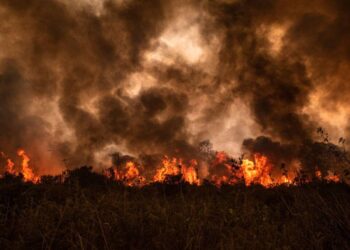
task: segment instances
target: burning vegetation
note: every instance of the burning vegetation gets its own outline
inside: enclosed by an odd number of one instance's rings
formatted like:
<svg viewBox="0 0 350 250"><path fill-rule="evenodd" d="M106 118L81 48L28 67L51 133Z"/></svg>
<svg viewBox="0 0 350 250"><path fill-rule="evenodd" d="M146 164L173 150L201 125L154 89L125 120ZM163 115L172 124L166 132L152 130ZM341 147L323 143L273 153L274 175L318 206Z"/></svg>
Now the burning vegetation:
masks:
<svg viewBox="0 0 350 250"><path fill-rule="evenodd" d="M255 152L251 154L251 158L247 158L243 156L237 160L230 157L224 152L215 152L211 150L211 146L209 142L202 142L201 150L206 143L206 152L201 151L202 155L196 159L184 159L180 157L171 157L167 156L159 157L154 157L153 165L147 167L143 161L129 156L116 153L112 155L113 166L103 170L103 175L110 180L121 183L127 186L135 186L140 187L154 183L170 183L174 184L185 183L198 186L209 182L219 187L223 185L232 185L244 183L246 186L255 185L260 185L267 188L282 185L296 185L313 181L342 182L348 183L349 179L349 172L347 158L347 153L333 144L324 142L319 144L315 144L311 147L322 147L323 153L322 157L327 157L328 163L320 159L314 167L302 166L300 160L297 164L295 160L288 164L282 163L279 167L273 163L273 159L264 154ZM42 180L39 174L35 174L35 170L30 163L31 159L23 149L19 149L17 153L19 160L19 165L17 166L12 159L8 158L5 153L1 154L5 165L3 169L3 176L9 175L22 176L24 181L29 182L38 183ZM331 157L336 157L337 164L341 163L340 173L336 171L334 167L324 164L330 164ZM267 138L259 138L264 141L268 142ZM61 179L64 182L64 172ZM322 172L319 166L323 166ZM323 148L328 147L327 151ZM307 155L303 157L311 157Z"/></svg>
<svg viewBox="0 0 350 250"><path fill-rule="evenodd" d="M240 240L232 229L237 227L248 240L240 246L244 249L259 248L249 241L259 238L259 243L271 236L274 248L266 243L260 248L301 249L294 242L312 240L316 249L348 248L350 226L348 190L350 181L350 136L350 45L350 0L67 0L0 0L0 146L0 198L0 249L4 233L11 249L12 235L18 236L14 241L19 246L34 234L38 248L52 249L58 237L65 236L66 242L57 249L94 249L102 245L107 249L200 249L206 246L222 249L235 249L230 239ZM82 200L88 215L83 218L88 232L82 236L74 223L74 213L64 218L66 211L79 211ZM154 213L146 195L141 197L148 208L144 210L137 199L128 204L128 193L146 193L151 189L158 204ZM317 209L318 215L310 215L309 227L305 226L303 218L295 225L293 219L304 213L304 208L311 213ZM131 247L118 239L110 245L115 233L133 232L124 238L137 242ZM137 241L148 236L152 241L164 233L174 237L166 243ZM199 219L187 226L177 223L178 203L185 207L180 218L187 222L193 217ZM309 199L301 194L305 187L317 187L310 193L317 207L305 203ZM104 214L118 219L110 224L94 205L95 201L106 209ZM175 231L187 233L178 237L188 237L185 244L166 244L176 240ZM169 190L177 190L176 202L170 201L172 209L167 210ZM274 197L261 202L255 198L255 190ZM30 219L21 230L10 226L20 224L17 215ZM186 190L191 190L196 198L185 205ZM323 189L340 190L340 196L324 195ZM103 190L107 186L113 189L105 205ZM227 191L233 198L219 200L226 189L239 191ZM219 241L223 229L230 236L226 242ZM289 244L278 244L281 231ZM320 210L325 200L331 203L330 209ZM129 218L114 217L113 209ZM46 215L51 220L47 225L40 222ZM149 221L154 223L149 235L146 229ZM300 228L309 228L309 234L301 235ZM277 195L281 189L290 199ZM289 220L288 228L284 226L284 214ZM175 220L174 231L167 223ZM217 214L217 202L221 207L221 216ZM216 241L208 242L213 231ZM288 238L293 229L297 238ZM94 235L101 235L93 246ZM343 245L328 243L333 239ZM87 196L94 187L93 198ZM43 225L39 230L30 225ZM63 224L67 232L58 230ZM206 201L205 192L212 194ZM79 188L91 188L87 193ZM251 224L255 225L254 230L248 230ZM266 223L274 219L275 225ZM97 218L90 224L90 217Z"/></svg>

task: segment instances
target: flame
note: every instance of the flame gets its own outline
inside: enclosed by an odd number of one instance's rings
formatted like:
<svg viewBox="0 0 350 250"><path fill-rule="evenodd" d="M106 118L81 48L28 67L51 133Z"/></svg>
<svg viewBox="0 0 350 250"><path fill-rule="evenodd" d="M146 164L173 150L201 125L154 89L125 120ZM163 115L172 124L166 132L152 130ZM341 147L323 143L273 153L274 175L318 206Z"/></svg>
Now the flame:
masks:
<svg viewBox="0 0 350 250"><path fill-rule="evenodd" d="M340 182L340 177L337 175L333 173L329 173L325 178L326 181L333 182Z"/></svg>
<svg viewBox="0 0 350 250"><path fill-rule="evenodd" d="M178 159L174 157L174 158L170 159L166 156L162 159L162 163L160 167L156 170L156 174L154 175L153 180L155 182L164 182L171 176L179 176L181 181L187 182L191 184L199 185L200 183L200 179L198 178L197 169L198 164L196 160L191 160L188 166L185 164L182 159Z"/></svg>
<svg viewBox="0 0 350 250"><path fill-rule="evenodd" d="M220 186L223 184L232 184L230 185L237 183L237 180L242 179L242 175L240 171L235 171L233 170L233 166L229 163L229 159L228 155L224 152L216 152L215 158L210 168L214 172L216 173L211 176L211 180L216 186Z"/></svg>
<svg viewBox="0 0 350 250"><path fill-rule="evenodd" d="M183 180L191 184L194 184L199 185L200 183L200 181L197 174L197 168L198 164L196 160L191 160L189 166L185 166L182 168Z"/></svg>
<svg viewBox="0 0 350 250"><path fill-rule="evenodd" d="M316 178L320 180L322 179L322 174L320 170L316 170L315 173Z"/></svg>
<svg viewBox="0 0 350 250"><path fill-rule="evenodd" d="M128 186L141 185L144 183L145 179L140 174L140 172L135 163L131 161L128 161L125 166L126 172L124 175L124 179L126 183Z"/></svg>
<svg viewBox="0 0 350 250"><path fill-rule="evenodd" d="M328 172L326 176L324 177L322 177L322 175L321 171L317 169L315 172L315 174L316 178L320 180L324 180L328 182L340 182L340 176L331 171L328 170Z"/></svg>
<svg viewBox="0 0 350 250"><path fill-rule="evenodd" d="M239 163L231 158L224 152L217 152L213 160L208 162L209 171L208 180L219 187L224 184L231 185L241 182L248 186L255 184L259 184L265 187L271 187L284 184L291 185L297 185L298 181L297 177L299 176L297 172L288 172L283 168L282 172L276 174L276 169L267 156L258 153L253 155L253 159L244 159ZM105 176L115 181L119 181L128 186L142 186L154 182L158 182L162 183L171 181L175 183L184 182L194 185L201 185L203 182L198 174L200 165L196 159L185 161L180 158L164 156L152 179L147 180L142 174L143 166L139 163L133 160L129 160L117 166L112 167L104 172ZM14 175L22 174L25 181L29 181L35 183L39 182L41 176L37 176L29 164L31 160L27 153L22 149L18 149L17 154L21 159L21 171L16 171L15 163L3 153L0 154L6 160L5 171ZM324 180L328 182L339 182L344 180L339 175L329 170L326 176L322 176L322 172L317 168L314 177L320 180ZM312 176L308 176L300 181L304 183L312 182ZM277 177L271 177L273 172Z"/></svg>
<svg viewBox="0 0 350 250"><path fill-rule="evenodd" d="M136 163L131 161L127 161L124 166L118 166L114 167L109 171L105 171L105 176L106 176L117 181L123 182L125 185L130 186L143 186L145 183L145 177L141 176L139 168L138 168ZM118 168L122 168L119 171Z"/></svg>
<svg viewBox="0 0 350 250"><path fill-rule="evenodd" d="M327 174L323 179L327 181L328 182L340 182L340 176L331 171L329 171L328 169ZM316 170L315 174L317 178L321 180L322 179L322 175L321 171L317 170Z"/></svg>
<svg viewBox="0 0 350 250"><path fill-rule="evenodd" d="M15 165L11 159L7 159L6 172L10 174L16 174L16 172L14 168Z"/></svg>
<svg viewBox="0 0 350 250"><path fill-rule="evenodd" d="M280 184L291 184L294 182L289 178L284 173L280 178L277 183Z"/></svg>
<svg viewBox="0 0 350 250"><path fill-rule="evenodd" d="M135 164L136 163L134 163L130 161L129 160L126 164L126 168L127 170L125 176L125 177L129 179L133 179L139 176L139 171Z"/></svg>
<svg viewBox="0 0 350 250"><path fill-rule="evenodd" d="M181 160L179 160L176 158L169 159L167 156L165 156L162 161L162 165L158 168L154 177L153 178L154 181L157 182L164 182L168 176L175 176L180 174Z"/></svg>
<svg viewBox="0 0 350 250"><path fill-rule="evenodd" d="M22 157L22 173L25 181L38 182L39 178L40 177L35 176L34 172L33 171L30 167L29 164L30 159L29 157L23 149L19 149L17 153L18 155L18 156Z"/></svg>
<svg viewBox="0 0 350 250"><path fill-rule="evenodd" d="M249 186L253 183L258 184L260 184L264 186L269 186L273 184L270 174L271 170L271 166L268 162L267 157L259 154L255 154L254 157L254 161L246 160L248 159L243 160L242 165L242 169L245 182L247 186Z"/></svg>
<svg viewBox="0 0 350 250"><path fill-rule="evenodd" d="M254 161L246 159L243 160L241 165L245 182L248 187L252 184L259 184L267 187L284 184L292 184L293 182L288 176L287 174L282 174L279 178L273 179L271 176L271 172L273 167L266 156L259 154L254 154Z"/></svg>

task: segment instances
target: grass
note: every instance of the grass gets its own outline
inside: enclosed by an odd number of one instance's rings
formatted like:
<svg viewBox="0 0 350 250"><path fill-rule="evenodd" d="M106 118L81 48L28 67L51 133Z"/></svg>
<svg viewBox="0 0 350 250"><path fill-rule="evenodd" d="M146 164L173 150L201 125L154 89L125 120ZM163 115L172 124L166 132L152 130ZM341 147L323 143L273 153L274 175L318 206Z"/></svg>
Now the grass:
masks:
<svg viewBox="0 0 350 250"><path fill-rule="evenodd" d="M267 189L257 186L248 187L240 186L224 186L219 189L214 186L208 185L197 187L184 184L173 185L156 184L142 188L131 188L114 183L102 184L94 183L81 185L77 182L61 184L57 183L30 184L17 181L1 181L0 186L0 249L7 249L350 249L350 187L340 184L315 183L292 187L283 186Z"/></svg>

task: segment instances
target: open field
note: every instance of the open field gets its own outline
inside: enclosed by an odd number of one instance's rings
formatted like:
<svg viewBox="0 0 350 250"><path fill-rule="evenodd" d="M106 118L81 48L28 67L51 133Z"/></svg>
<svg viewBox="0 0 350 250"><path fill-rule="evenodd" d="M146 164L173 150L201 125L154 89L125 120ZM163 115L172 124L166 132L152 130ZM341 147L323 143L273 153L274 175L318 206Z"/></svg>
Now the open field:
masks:
<svg viewBox="0 0 350 250"><path fill-rule="evenodd" d="M165 184L155 184L141 188L124 186L116 183L107 183L98 179L84 182L56 183L52 180L41 184L23 183L15 179L2 179L0 186L0 249L183 249L350 249L350 188L344 184L324 183L314 183L291 187L281 186L269 189L258 186L246 187L242 185L217 187L211 185L191 186L184 183L175 185Z"/></svg>

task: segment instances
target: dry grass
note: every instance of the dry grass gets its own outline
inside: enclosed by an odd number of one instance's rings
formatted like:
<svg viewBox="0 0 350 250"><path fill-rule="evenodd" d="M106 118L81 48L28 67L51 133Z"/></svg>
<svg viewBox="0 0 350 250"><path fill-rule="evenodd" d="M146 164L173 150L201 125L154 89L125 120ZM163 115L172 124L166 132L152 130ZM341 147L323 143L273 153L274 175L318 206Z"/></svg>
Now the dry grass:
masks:
<svg viewBox="0 0 350 250"><path fill-rule="evenodd" d="M315 183L296 187L279 187L268 190L258 186L248 188L240 186L218 188L209 185L195 187L184 184L178 185L154 185L142 188L129 188L114 184L103 184L81 185L76 183L64 184L42 184L36 185L2 181L0 185L0 249L350 249L350 188L344 185L336 184Z"/></svg>

